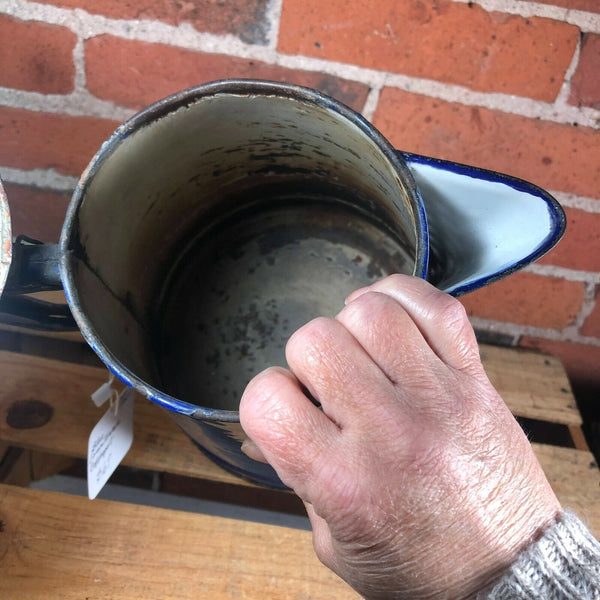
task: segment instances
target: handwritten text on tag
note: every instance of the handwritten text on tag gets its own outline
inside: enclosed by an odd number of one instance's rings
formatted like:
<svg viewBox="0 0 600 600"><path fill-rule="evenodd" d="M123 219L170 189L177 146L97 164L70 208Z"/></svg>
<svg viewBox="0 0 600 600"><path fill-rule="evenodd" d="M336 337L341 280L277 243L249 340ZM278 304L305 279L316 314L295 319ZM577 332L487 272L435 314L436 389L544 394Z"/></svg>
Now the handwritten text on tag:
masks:
<svg viewBox="0 0 600 600"><path fill-rule="evenodd" d="M107 411L93 429L88 442L87 476L88 484L88 495L90 499L95 498L129 450L133 440L133 417L134 395L132 388L126 388L120 396L116 405L111 405Z"/></svg>

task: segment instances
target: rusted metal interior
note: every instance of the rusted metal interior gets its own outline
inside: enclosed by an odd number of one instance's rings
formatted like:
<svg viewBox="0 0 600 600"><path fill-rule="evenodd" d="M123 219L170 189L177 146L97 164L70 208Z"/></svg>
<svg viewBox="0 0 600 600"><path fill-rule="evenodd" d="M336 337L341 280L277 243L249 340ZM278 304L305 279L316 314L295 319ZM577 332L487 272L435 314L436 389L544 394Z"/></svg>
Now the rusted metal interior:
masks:
<svg viewBox="0 0 600 600"><path fill-rule="evenodd" d="M81 200L67 227L66 260L77 296L74 303L87 316L85 324L123 366L157 390L196 405L236 411L245 383L265 366L285 363L284 348L288 336L303 323L318 315L335 315L349 292L391 272L414 273L419 235L414 217L414 194L399 177L397 165L375 143L366 128L358 125L327 105L292 96L278 96L264 92L252 95L215 93L170 108L132 132L123 131L79 192Z"/></svg>

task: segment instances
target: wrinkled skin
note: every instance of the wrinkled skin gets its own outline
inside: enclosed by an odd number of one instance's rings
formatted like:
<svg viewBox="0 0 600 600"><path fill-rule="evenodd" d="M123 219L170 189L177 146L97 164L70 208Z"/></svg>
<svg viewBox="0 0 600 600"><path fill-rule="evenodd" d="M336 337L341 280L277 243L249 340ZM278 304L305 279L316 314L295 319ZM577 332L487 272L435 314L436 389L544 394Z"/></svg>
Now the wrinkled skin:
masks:
<svg viewBox="0 0 600 600"><path fill-rule="evenodd" d="M242 425L251 441L245 444L246 453L260 460L267 460L305 503L311 521L316 555L367 599L467 599L493 581L538 534L555 519L560 507L524 434L484 373L475 337L461 304L421 280L397 274L353 293L335 319L317 318L298 330L287 343L286 356L290 369L270 368L251 380L239 406ZM322 411L311 402L309 396L320 402Z"/></svg>

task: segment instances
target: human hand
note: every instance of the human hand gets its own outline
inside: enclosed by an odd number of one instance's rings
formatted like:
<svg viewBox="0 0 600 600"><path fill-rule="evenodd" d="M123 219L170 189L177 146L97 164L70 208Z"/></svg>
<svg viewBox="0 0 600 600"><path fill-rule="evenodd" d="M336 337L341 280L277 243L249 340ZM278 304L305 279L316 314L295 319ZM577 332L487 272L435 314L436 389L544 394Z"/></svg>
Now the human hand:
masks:
<svg viewBox="0 0 600 600"><path fill-rule="evenodd" d="M560 508L527 439L483 371L475 337L461 304L422 280L396 274L352 294L336 319L317 318L298 330L287 343L286 356L290 369L271 368L256 376L247 387L240 405L241 424L254 445L257 458L264 457L305 503L312 525L315 550L319 558L367 599L467 599L493 580L556 516ZM321 404L322 411L310 401L307 392Z"/></svg>

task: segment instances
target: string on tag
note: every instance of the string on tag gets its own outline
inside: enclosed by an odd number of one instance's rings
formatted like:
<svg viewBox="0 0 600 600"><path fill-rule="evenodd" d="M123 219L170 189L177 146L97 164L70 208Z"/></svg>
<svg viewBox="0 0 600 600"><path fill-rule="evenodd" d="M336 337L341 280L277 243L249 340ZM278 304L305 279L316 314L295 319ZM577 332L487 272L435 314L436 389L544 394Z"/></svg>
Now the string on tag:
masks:
<svg viewBox="0 0 600 600"><path fill-rule="evenodd" d="M109 409L113 409L115 418L118 415L119 403L121 395L116 389L112 388L111 393L109 400Z"/></svg>

